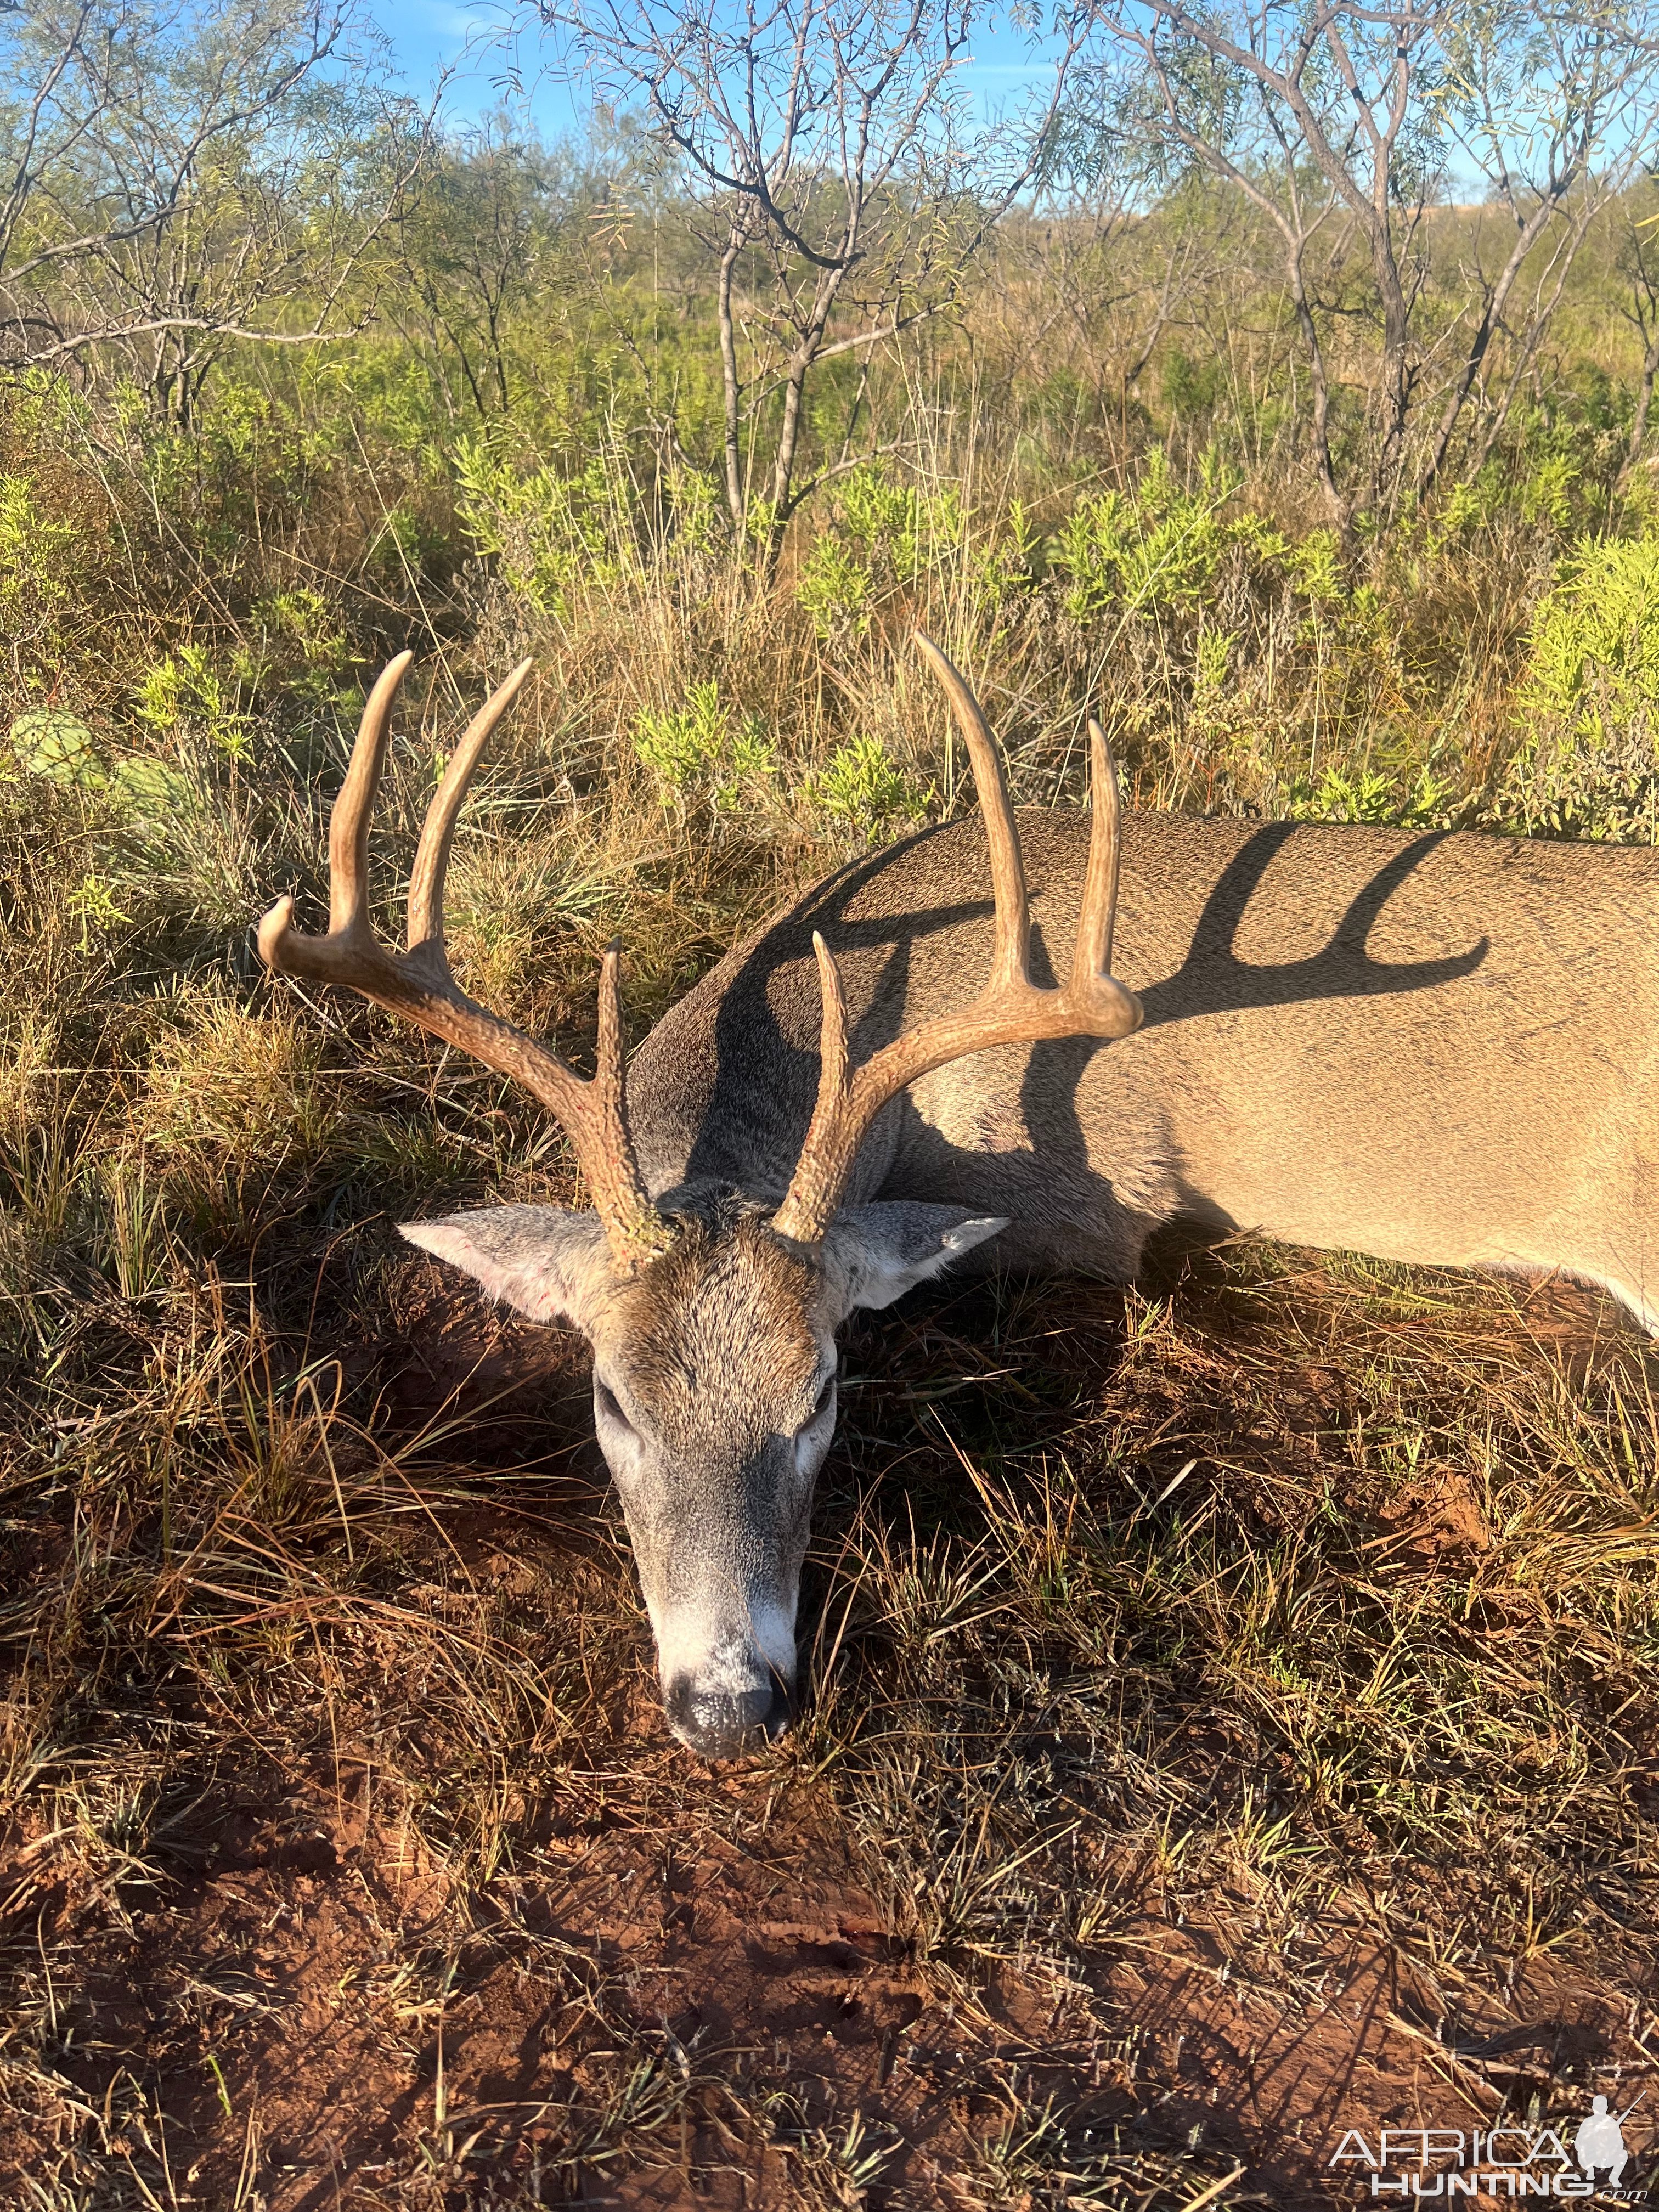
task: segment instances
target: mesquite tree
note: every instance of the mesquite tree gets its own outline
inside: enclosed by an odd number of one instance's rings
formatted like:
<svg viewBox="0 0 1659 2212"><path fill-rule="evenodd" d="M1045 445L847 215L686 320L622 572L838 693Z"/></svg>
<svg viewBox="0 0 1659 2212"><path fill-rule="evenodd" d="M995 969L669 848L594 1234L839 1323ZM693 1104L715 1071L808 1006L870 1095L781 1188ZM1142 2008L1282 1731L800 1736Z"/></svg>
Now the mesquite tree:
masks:
<svg viewBox="0 0 1659 2212"><path fill-rule="evenodd" d="M1285 286L1310 373L1309 446L1328 510L1345 528L1359 504L1392 513L1407 485L1409 430L1425 400L1433 418L1416 485L1425 492L1442 473L1471 401L1480 412L1468 464L1475 468L1491 450L1543 337L1595 212L1655 150L1659 7L1595 0L1226 0L1206 8L1182 0L1095 0L1098 52L1081 73L1162 187L1184 166L1219 179L1253 204L1280 238ZM1321 298L1320 283L1336 289L1353 244L1363 253L1380 353L1366 397L1370 435L1357 467L1341 465L1334 447L1330 332L1353 314L1350 299ZM1431 314L1427 222L1475 171L1504 239L1495 268L1486 268L1478 226L1456 317ZM1504 337L1503 377L1493 380L1494 342Z"/></svg>
<svg viewBox="0 0 1659 2212"><path fill-rule="evenodd" d="M842 420L839 447L802 465L809 386L826 361L854 352L867 365L872 349L951 305L999 218L1037 176L1079 33L1076 20L1062 19L1050 40L1042 92L1018 117L975 121L962 87L962 70L988 13L980 0L539 0L541 15L602 99L639 117L674 164L715 266L714 303L723 378L722 488L733 531L757 541L765 568L775 563L791 517L825 477L854 464L861 391Z"/></svg>
<svg viewBox="0 0 1659 2212"><path fill-rule="evenodd" d="M210 364L234 338L308 344L364 319L349 290L423 152L424 120L378 92L356 41L349 0L33 0L0 21L0 368L58 370L111 356L167 416L188 419Z"/></svg>
<svg viewBox="0 0 1659 2212"><path fill-rule="evenodd" d="M1108 46L1103 77L1116 70L1115 106L1162 180L1186 165L1218 177L1250 201L1279 235L1287 291L1307 360L1310 387L1310 434L1315 468L1333 519L1346 525L1353 500L1338 483L1331 437L1331 382L1325 338L1310 286L1310 258L1317 235L1343 223L1359 234L1368 252L1382 329L1379 422L1370 490L1373 498L1395 478L1418 373L1411 343L1412 312L1425 273L1416 240L1425 209L1440 181L1439 146L1423 129L1422 73L1432 62L1431 17L1411 0L1364 5L1354 0L1235 0L1217 9L1189 9L1182 0L1098 0L1095 21Z"/></svg>
<svg viewBox="0 0 1659 2212"><path fill-rule="evenodd" d="M1493 265L1487 265L1478 227L1459 272L1468 304L1457 327L1461 339L1418 485L1425 493L1441 476L1464 415L1474 402L1475 426L1465 465L1477 471L1492 452L1562 297L1571 266L1598 214L1627 191L1655 155L1659 104L1659 9L1597 5L1595 0L1504 0L1504 4L1450 9L1441 24L1439 119L1462 159L1479 176L1502 244ZM1507 336L1500 374L1491 374L1496 339Z"/></svg>

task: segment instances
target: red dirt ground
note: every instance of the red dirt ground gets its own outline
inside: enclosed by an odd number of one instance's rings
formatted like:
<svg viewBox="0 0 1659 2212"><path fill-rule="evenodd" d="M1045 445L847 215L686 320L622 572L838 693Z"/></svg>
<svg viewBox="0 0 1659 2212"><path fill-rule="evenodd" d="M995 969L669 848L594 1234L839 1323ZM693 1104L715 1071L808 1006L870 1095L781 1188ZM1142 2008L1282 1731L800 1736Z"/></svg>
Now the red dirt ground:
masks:
<svg viewBox="0 0 1659 2212"><path fill-rule="evenodd" d="M1626 2106L1656 2078L1651 2015L1615 2002L1559 1952L1445 2014L1384 1899L1358 1896L1268 1982L1252 1975L1225 1916L1184 1923L1133 1864L1121 1869L1115 1936L1089 1988L1003 1967L975 1994L918 1961L860 1883L827 1791L778 1758L717 1773L694 1768L667 1740L642 1676L628 1692L633 1757L611 1803L603 1772L585 1776L587 1811L514 1807L519 1858L459 1899L365 1739L305 1768L280 1768L252 1746L173 1828L163 1883L88 1899L58 1876L52 1834L14 1835L0 1855L4 1940L25 1951L74 1922L76 1975L52 1989L48 2062L0 2104L0 2179L6 2203L264 2205L272 2212L572 2202L646 2208L1030 2206L1063 2199L994 2188L975 2146L1053 2098L1073 2142L1117 2139L1123 2190L1077 2201L1179 2207L1358 2203L1363 2180L1328 2163L1347 2129L1490 2126L1500 2106L1567 2128L1600 2086ZM450 1531L477 1569L507 1572L553 1539L481 1506ZM404 1387L412 1408L446 1399L478 1343L464 1328ZM1463 1499L1437 1492L1411 1502L1422 1541L1476 1540ZM856 2119L886 2160L863 2192L828 2160ZM27 2197L36 2181L96 2144L97 2194ZM495 1350L526 1374L570 1364L568 1347L506 1331ZM632 2094L637 2113L625 2160L595 2118Z"/></svg>
<svg viewBox="0 0 1659 2212"><path fill-rule="evenodd" d="M1615 2084L1621 2106L1654 2074L1649 2055L1595 1988L1559 1966L1527 1974L1508 2005L1437 2022L1403 1955L1340 1927L1298 1967L1299 2002L1231 1968L1225 1927L1175 1927L1154 1911L1128 1927L1092 2001L1112 2034L1080 2042L1067 1991L1006 1973L972 2011L944 1999L854 1881L811 1790L763 1769L704 1781L681 1838L646 1847L627 1828L547 1838L537 1879L498 1881L441 2003L427 2000L415 2062L388 2044L384 2024L387 1980L438 1929L449 1903L445 1879L401 1827L374 1814L373 1766L346 1763L338 1791L313 1779L219 1809L213 1868L120 1924L85 1930L79 1986L59 1999L60 2076L92 2107L124 2069L149 2081L167 2120L167 2156L185 2202L230 2204L252 2117L272 2212L381 2204L426 2144L438 2203L467 2202L462 2174L532 2177L543 2146L568 2143L567 2106L600 2105L616 2083L606 2021L654 2045L695 2086L667 2160L607 2179L606 2162L564 2171L547 2200L666 2208L793 2205L793 2160L733 2121L734 2102L790 2081L809 2126L838 2135L855 2112L893 2152L867 2202L978 2206L969 2139L994 2130L1013 2091L1036 2103L1053 2088L1079 2106L1071 2124L1121 2124L1149 2148L1202 2144L1218 2175L1243 2168L1225 2201L1292 2207L1358 2200L1358 2184L1333 2185L1325 2165L1347 2128L1490 2125L1498 2111L1487 2082L1534 2077L1547 2112L1586 2108L1563 2082ZM0 2133L0 2171L14 2193L71 2112L14 2112ZM15 1856L4 1881L13 1906L51 1907ZM149 2148L115 2134L112 2164Z"/></svg>

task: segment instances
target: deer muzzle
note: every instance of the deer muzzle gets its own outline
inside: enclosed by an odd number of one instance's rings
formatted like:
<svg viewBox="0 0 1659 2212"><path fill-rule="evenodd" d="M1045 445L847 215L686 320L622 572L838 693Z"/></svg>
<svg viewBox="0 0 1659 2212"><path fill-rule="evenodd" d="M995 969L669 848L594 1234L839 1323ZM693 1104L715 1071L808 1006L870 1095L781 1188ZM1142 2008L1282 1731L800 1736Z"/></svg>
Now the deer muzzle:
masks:
<svg viewBox="0 0 1659 2212"><path fill-rule="evenodd" d="M793 1717L792 1690L779 1679L737 1692L702 1691L692 1678L681 1678L669 1686L665 1696L665 1712L676 1737L698 1754L712 1761L728 1761L781 1736Z"/></svg>
<svg viewBox="0 0 1659 2212"><path fill-rule="evenodd" d="M781 1736L794 1716L796 1663L793 1605L750 1604L741 1619L711 1619L701 1606L653 1609L665 1717L675 1735L696 1753L713 1761L738 1758Z"/></svg>

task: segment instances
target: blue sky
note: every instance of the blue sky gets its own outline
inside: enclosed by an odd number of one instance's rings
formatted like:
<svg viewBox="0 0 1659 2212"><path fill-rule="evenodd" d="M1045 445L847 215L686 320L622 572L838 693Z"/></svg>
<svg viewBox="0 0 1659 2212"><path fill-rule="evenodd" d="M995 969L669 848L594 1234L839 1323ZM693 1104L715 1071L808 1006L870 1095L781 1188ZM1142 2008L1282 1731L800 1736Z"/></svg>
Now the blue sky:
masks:
<svg viewBox="0 0 1659 2212"><path fill-rule="evenodd" d="M501 49L487 44L493 32L513 19L511 10L479 0L373 0L374 15L392 49L397 72L410 92L428 91L446 64L455 70L446 106L452 120L468 121L499 103L496 84L507 64ZM1022 34L999 24L976 41L974 58L965 71L966 80L981 101L991 106L1017 93L1036 76ZM579 119L581 92L538 70L539 50L533 40L526 40L518 50L535 118L546 137L556 138L572 128Z"/></svg>

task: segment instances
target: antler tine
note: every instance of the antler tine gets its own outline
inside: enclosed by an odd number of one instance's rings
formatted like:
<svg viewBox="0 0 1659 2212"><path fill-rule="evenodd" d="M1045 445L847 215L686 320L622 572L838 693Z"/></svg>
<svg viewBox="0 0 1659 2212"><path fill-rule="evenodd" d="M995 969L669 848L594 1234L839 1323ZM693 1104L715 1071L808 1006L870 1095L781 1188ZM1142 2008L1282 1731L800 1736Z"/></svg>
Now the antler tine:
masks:
<svg viewBox="0 0 1659 2212"><path fill-rule="evenodd" d="M411 956L423 955L436 974L449 974L444 937L444 896L447 869L454 830L475 771L490 737L520 692L534 663L528 658L514 669L474 717L457 746L428 810L411 871L408 896L407 949Z"/></svg>
<svg viewBox="0 0 1659 2212"><path fill-rule="evenodd" d="M613 939L602 955L599 990L595 1074L586 1091L591 1097L598 1125L598 1155L606 1162L621 1163L616 1194L608 1203L621 1228L623 1240L635 1258L661 1252L672 1240L666 1226L650 1202L638 1170L625 1110L623 1036L620 1005L620 942Z"/></svg>
<svg viewBox="0 0 1659 2212"><path fill-rule="evenodd" d="M1091 823L1090 854L1069 988L1081 1000L1085 1000L1102 979L1109 980L1120 871L1121 800L1115 765L1103 728L1091 715L1090 721Z"/></svg>
<svg viewBox="0 0 1659 2212"><path fill-rule="evenodd" d="M368 827L382 773L393 706L400 686L414 656L407 650L389 662L373 686L365 704L348 772L330 819L331 935L356 935L367 928Z"/></svg>
<svg viewBox="0 0 1659 2212"><path fill-rule="evenodd" d="M329 842L330 928L323 939L301 935L292 927L294 900L282 896L262 919L257 935L261 957L271 969L300 974L314 980L355 982L356 968L384 959L368 922L368 845L369 823L380 780L395 697L414 654L404 651L385 666L368 696L345 778L331 813Z"/></svg>
<svg viewBox="0 0 1659 2212"><path fill-rule="evenodd" d="M957 668L930 638L919 631L913 641L945 690L969 752L987 839L995 909L995 943L990 974L990 983L1029 982L1030 915L1023 858L1000 749L976 698Z"/></svg>
<svg viewBox="0 0 1659 2212"><path fill-rule="evenodd" d="M821 933L814 931L812 941L820 974L822 1011L820 1051L821 1065L820 1100L845 1093L848 1079L850 1054L845 993L838 968Z"/></svg>
<svg viewBox="0 0 1659 2212"><path fill-rule="evenodd" d="M387 664L373 686L365 704L347 774L330 818L331 936L358 935L366 927L368 902L368 843L369 823L382 772L392 711L398 692L414 656L407 650Z"/></svg>
<svg viewBox="0 0 1659 2212"><path fill-rule="evenodd" d="M456 820L484 744L523 686L531 663L515 669L472 720L429 806L411 876L407 951L396 956L375 939L368 916L367 852L370 813L381 773L393 700L412 656L404 653L388 665L370 692L346 779L330 817L331 927L322 939L301 935L293 928L293 897L280 898L258 926L260 954L270 968L351 988L518 1083L565 1123L619 1268L629 1271L669 1247L673 1233L647 1196L626 1118L617 946L606 951L600 978L598 1068L592 1081L582 1080L553 1050L469 999L453 981L445 949L442 910L445 876Z"/></svg>
<svg viewBox="0 0 1659 2212"><path fill-rule="evenodd" d="M772 1220L775 1233L805 1244L822 1240L842 1200L862 1140L882 1108L909 1084L951 1060L998 1044L1081 1035L1115 1039L1130 1034L1144 1018L1139 1000L1109 972L1119 867L1120 801L1110 754L1098 724L1090 721L1092 807L1090 852L1076 945L1068 981L1058 988L1037 988L1029 976L1029 904L1017 831L996 746L977 703L959 674L930 640L916 641L945 687L969 748L984 816L996 908L995 939L990 975L980 996L964 1008L926 1020L893 1041L856 1070L850 1069L845 994L835 959L819 935L813 936L823 992L820 1084L811 1122L786 1197Z"/></svg>
<svg viewBox="0 0 1659 2212"><path fill-rule="evenodd" d="M813 932L812 943L819 972L821 998L820 1081L812 1116L785 1202L773 1218L775 1231L801 1243L817 1242L833 1213L851 1166L850 1153L842 1165L845 1132L854 1110L846 997L838 967L820 932Z"/></svg>

